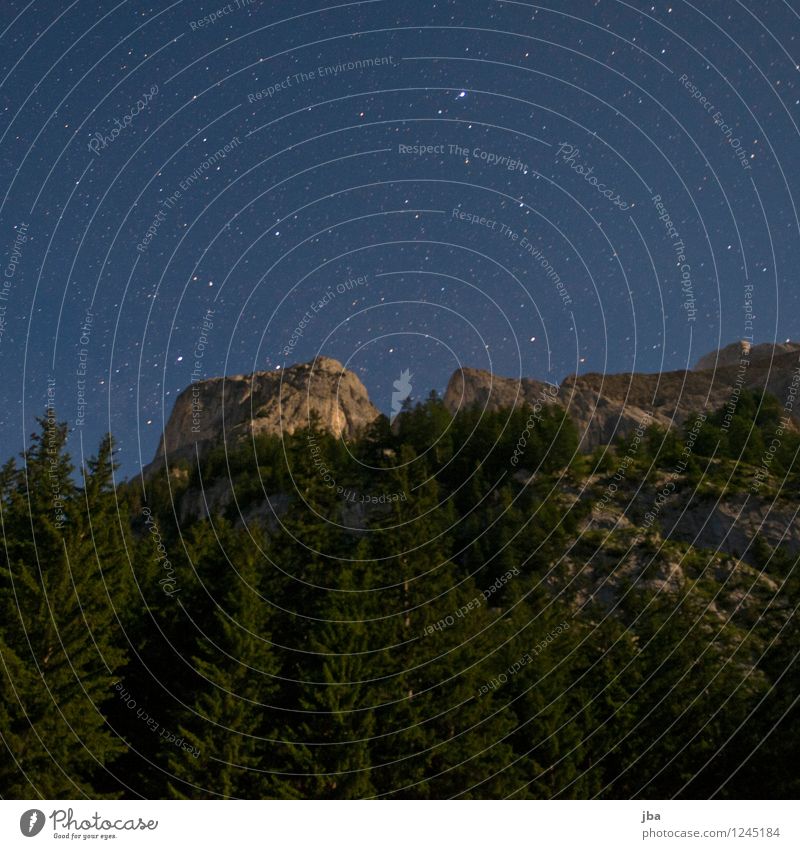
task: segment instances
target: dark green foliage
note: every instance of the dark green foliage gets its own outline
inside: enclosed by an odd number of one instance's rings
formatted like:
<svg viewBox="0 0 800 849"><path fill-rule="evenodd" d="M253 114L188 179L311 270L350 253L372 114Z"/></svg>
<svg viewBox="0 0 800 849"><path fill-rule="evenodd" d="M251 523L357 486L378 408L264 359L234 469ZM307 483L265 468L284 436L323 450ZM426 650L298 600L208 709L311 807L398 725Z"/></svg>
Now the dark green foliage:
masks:
<svg viewBox="0 0 800 849"><path fill-rule="evenodd" d="M799 784L790 764L798 741L798 560L757 535L737 561L660 538L662 512L646 530L589 523L608 483L643 491L626 515L636 525L653 505L653 490L678 468L675 491L692 504L749 487L776 432L781 437L769 470L768 486L794 492L798 439L775 399L743 391L735 406L715 412L699 427L691 457L683 450L694 419L677 432L652 427L631 456L629 437L591 455L576 455L578 432L562 410L466 411L453 418L435 394L422 404L408 404L392 425L383 416L348 446L312 423L285 439L267 435L207 453L199 465L187 463L114 488L111 441L106 439L78 482L63 448L65 430L47 418L22 462L0 469L0 503L4 544L0 554L0 736L0 793L7 797L95 795L200 798L574 798L796 796Z"/></svg>
<svg viewBox="0 0 800 849"><path fill-rule="evenodd" d="M769 460L769 471L774 475L782 476L796 469L796 457L800 444L800 435L793 424L787 425L787 414L774 396L745 389L732 397L726 405L710 414L697 430L697 436L693 441L693 456L695 474L700 467L696 458L713 458L724 461L732 461L746 468L761 464L770 445L775 440L774 458ZM663 429L654 426L648 431L647 456L662 468L678 461L687 436L695 427L697 419L691 416L681 432L673 431L665 434ZM712 473L712 478L730 470L729 466L722 466L717 473ZM748 472L752 480L753 469Z"/></svg>
<svg viewBox="0 0 800 849"><path fill-rule="evenodd" d="M192 658L194 696L188 710L176 711L174 722L182 744L166 741L166 765L173 777L169 790L177 797L196 797L198 789L208 785L206 779L211 768L215 775L211 793L230 798L265 798L281 794L281 787L272 775L280 768L275 740L275 720L272 707L278 688L276 677L279 667L269 632L269 609L262 598L265 557L258 554L264 539L246 545L243 535L235 533L222 519L212 525L199 525L194 531L189 553L201 590L211 602L211 614L204 600L197 607L190 602L182 606L186 624L193 623L198 654Z"/></svg>
<svg viewBox="0 0 800 849"><path fill-rule="evenodd" d="M119 537L112 523L108 491L112 444L104 442L98 458L90 463L84 491L79 490L71 478L72 467L63 447L67 430L50 415L41 421L41 432L34 435L21 468L6 467L3 474L2 513L3 546L0 577L2 612L0 619L0 649L3 663L0 678L0 728L7 751L0 762L0 783L4 796L54 798L109 791L110 779L104 768L125 746L106 724L103 707L113 695L112 685L126 658L125 642L117 621L116 607L125 604L122 589L123 553L118 549Z"/></svg>

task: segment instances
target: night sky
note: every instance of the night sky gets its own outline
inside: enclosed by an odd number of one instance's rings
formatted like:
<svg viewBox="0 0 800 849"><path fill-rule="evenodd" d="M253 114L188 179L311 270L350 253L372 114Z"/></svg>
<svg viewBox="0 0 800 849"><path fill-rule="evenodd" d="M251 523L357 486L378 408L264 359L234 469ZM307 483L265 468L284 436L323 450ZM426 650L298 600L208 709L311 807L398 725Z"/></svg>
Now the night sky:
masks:
<svg viewBox="0 0 800 849"><path fill-rule="evenodd" d="M459 365L559 381L571 373L685 368L716 347L750 336L755 343L800 338L797 286L800 83L800 5L794 0L731 2L456 2L322 2L138 3L3 0L0 10L2 137L0 144L0 335L2 460L21 449L53 386L58 417L69 422L73 457L92 454L105 430L116 436L125 477L151 459L176 395L191 382L202 344L201 377L276 369L323 354L337 358L362 377L375 404L390 413L393 380L410 369L415 399L441 389Z"/></svg>

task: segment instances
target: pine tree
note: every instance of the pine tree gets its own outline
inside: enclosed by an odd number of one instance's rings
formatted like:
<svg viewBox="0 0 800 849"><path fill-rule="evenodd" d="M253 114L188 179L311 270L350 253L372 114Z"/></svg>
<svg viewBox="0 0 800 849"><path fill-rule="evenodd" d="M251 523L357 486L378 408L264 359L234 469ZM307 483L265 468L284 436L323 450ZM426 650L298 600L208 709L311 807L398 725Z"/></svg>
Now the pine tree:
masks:
<svg viewBox="0 0 800 849"><path fill-rule="evenodd" d="M367 686L359 682L371 676L373 637L366 622L375 603L369 589L369 567L362 563L364 553L355 531L343 528L344 500L335 492L347 470L330 437L313 428L290 439L289 453L295 490L291 506L281 520L281 529L270 541L270 555L276 567L275 592L284 611L281 639L284 644L283 671L288 683L283 693L285 732L292 785L302 798L364 798L374 794L370 776L369 740L374 729Z"/></svg>
<svg viewBox="0 0 800 849"><path fill-rule="evenodd" d="M172 795L179 798L211 796L256 799L288 795L285 788L276 776L280 766L277 753L274 701L277 690L278 661L269 634L269 604L262 596L265 560L259 549L265 542L258 534L255 540L244 530L234 531L224 520L216 519L213 532L218 544L211 557L203 539L205 535L202 525L192 533L196 546L190 549L192 562L211 597L214 611L210 619L196 618L187 611L195 626L197 650L191 662L196 672L194 686L196 696L189 710L182 709L176 718L178 736L166 728L161 731Z"/></svg>
<svg viewBox="0 0 800 849"><path fill-rule="evenodd" d="M371 689L367 682L374 671L372 649L368 631L370 624L362 621L370 605L354 573L358 568L343 562L325 574L336 585L318 593L315 605L303 609L314 618L308 625L302 653L298 653L289 667L298 683L298 711L291 715L292 735L297 742L292 748L294 771L305 774L297 779L305 798L357 799L375 795L370 773L370 742L376 727L370 701Z"/></svg>
<svg viewBox="0 0 800 849"><path fill-rule="evenodd" d="M104 578L117 570L116 563L99 560L87 522L85 495L74 484L71 463L65 450L66 426L57 423L50 409L24 458L24 466L13 472L6 468L2 510L4 544L2 577L4 613L0 633L2 660L0 731L15 760L1 762L0 783L8 796L56 798L84 793L97 796L109 780L104 769L125 747L108 727L101 708L113 695L112 685L125 659L113 607L104 587Z"/></svg>
<svg viewBox="0 0 800 849"><path fill-rule="evenodd" d="M497 635L492 632L492 616L474 582L450 561L450 536L456 513L414 453L405 445L392 476L392 488L407 494L407 500L394 502L385 516L375 521L381 532L372 539L373 555L378 561L386 588L381 599L387 614L389 654L381 700L386 706L376 712L376 721L384 734L374 742L374 781L381 793L413 798L445 798L458 795L499 796L510 781L503 769L513 758L511 747L504 740L517 722L510 711L495 714L492 695L479 692L490 675L490 654Z"/></svg>

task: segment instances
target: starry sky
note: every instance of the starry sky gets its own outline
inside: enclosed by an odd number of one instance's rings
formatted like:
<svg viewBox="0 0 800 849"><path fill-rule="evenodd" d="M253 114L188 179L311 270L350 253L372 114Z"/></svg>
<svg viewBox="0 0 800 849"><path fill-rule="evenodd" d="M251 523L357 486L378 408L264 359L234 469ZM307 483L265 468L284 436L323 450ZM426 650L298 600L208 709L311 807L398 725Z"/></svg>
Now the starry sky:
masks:
<svg viewBox="0 0 800 849"><path fill-rule="evenodd" d="M283 368L321 354L338 358L362 378L377 406L389 413L393 381L408 368L416 399L442 389L458 365L558 381L571 373L683 369L714 348L745 337L757 342L799 338L798 120L800 113L800 7L796 0L658 3L612 0L408 2L232 1L226 4L3 0L0 10L0 263L0 427L4 459L22 448L51 390L76 460L94 452L103 432L114 433L126 477L151 459L176 395L194 379Z"/></svg>

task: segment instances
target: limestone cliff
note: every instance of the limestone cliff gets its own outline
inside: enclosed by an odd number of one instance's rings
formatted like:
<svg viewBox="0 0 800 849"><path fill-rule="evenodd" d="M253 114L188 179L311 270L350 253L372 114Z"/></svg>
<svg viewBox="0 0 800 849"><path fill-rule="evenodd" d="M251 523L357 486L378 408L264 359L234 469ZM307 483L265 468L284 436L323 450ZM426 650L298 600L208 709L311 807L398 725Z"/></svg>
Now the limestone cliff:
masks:
<svg viewBox="0 0 800 849"><path fill-rule="evenodd" d="M371 423L380 413L370 402L366 389L358 377L333 359L321 357L314 362L292 366L284 371L258 372L251 374L205 380L191 385L178 396L157 450L154 464L159 465L166 459L172 460L194 456L196 444L201 454L211 445L235 441L251 434L270 433L290 433L309 424L313 412L319 417L320 424L337 436L351 438L363 427Z"/></svg>
<svg viewBox="0 0 800 849"><path fill-rule="evenodd" d="M466 368L457 370L450 379L444 397L445 404L451 413L472 406L495 410L526 403L532 405L536 402L556 404L566 409L581 433L583 450L588 450L631 432L650 414L653 422L665 427L681 424L693 413L714 411L727 403L732 394L743 389L767 390L784 402L800 365L800 344L760 345L752 348L736 343L719 351L703 356L695 369L658 373L589 374L566 377L556 392L548 390L548 386L535 380L497 377L486 371ZM800 421L800 404L790 412Z"/></svg>
<svg viewBox="0 0 800 849"><path fill-rule="evenodd" d="M713 351L700 358L693 370L711 370L725 366L737 365L741 357L746 356L752 363L759 362L763 364L768 363L774 355L795 352L800 352L800 343L794 342L779 343L775 344L765 343L753 346L748 341L740 341L729 345L721 349Z"/></svg>
<svg viewBox="0 0 800 849"><path fill-rule="evenodd" d="M529 378L509 378L470 368L458 369L450 378L443 401L452 414L472 406L494 410L525 404L557 404L567 411L581 432L581 449L585 451L631 433L646 418L665 427L682 424L691 413L717 410L743 388L767 390L785 402L794 381L796 391L800 373L800 343L748 346L741 342L703 356L694 369L653 374L637 373L571 375L559 387ZM193 457L196 444L202 454L210 445L235 441L250 434L291 432L306 425L315 412L323 426L336 435L350 438L380 415L359 378L334 359L319 358L313 363L295 365L288 369L206 380L191 385L178 396L156 453L155 464L160 466L166 457L173 459ZM800 420L800 402L791 413Z"/></svg>

